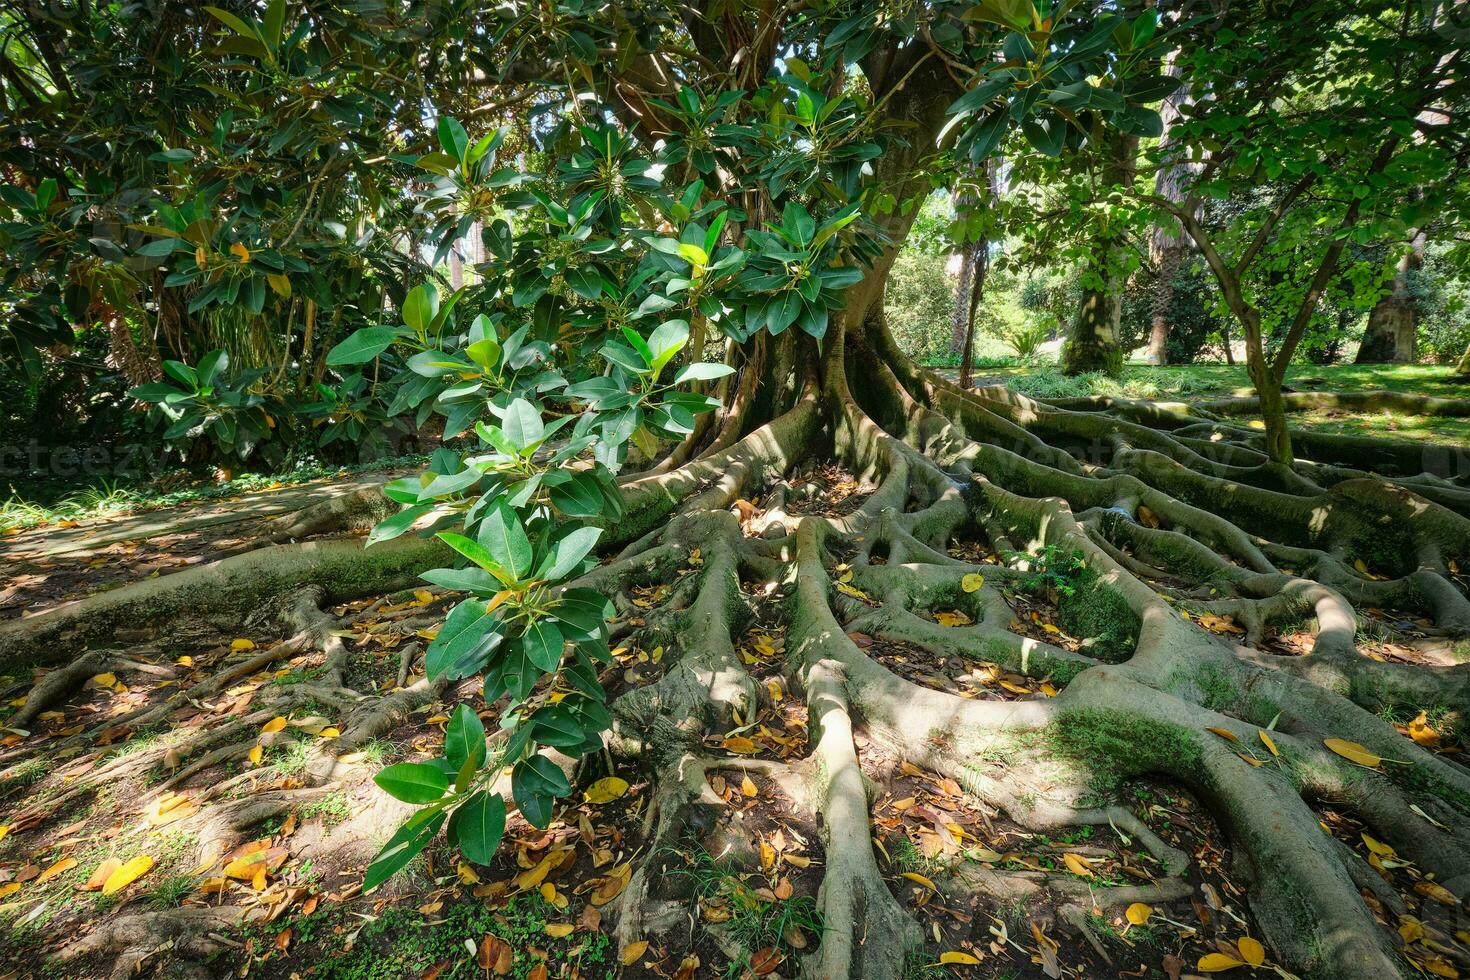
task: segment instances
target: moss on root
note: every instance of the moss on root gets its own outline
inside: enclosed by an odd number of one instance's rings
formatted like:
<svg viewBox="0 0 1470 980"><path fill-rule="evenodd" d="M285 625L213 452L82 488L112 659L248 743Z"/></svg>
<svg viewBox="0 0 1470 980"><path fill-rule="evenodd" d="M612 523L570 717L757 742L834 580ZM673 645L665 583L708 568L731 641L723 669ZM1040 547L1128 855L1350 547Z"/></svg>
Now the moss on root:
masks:
<svg viewBox="0 0 1470 980"><path fill-rule="evenodd" d="M1142 718L1129 712L1107 709L1082 709L1065 712L1045 733L1059 754L1085 769L1091 775L1092 789L1101 794L1114 794L1127 779L1152 771L1184 773L1198 769L1201 761L1201 748L1197 733L1178 726Z"/></svg>
<svg viewBox="0 0 1470 980"><path fill-rule="evenodd" d="M1097 659L1110 663L1121 663L1131 655L1136 644L1141 621L1123 597L1089 568L1076 573L1071 592L1061 596L1058 605L1059 626L1070 635L1089 638L1083 650Z"/></svg>

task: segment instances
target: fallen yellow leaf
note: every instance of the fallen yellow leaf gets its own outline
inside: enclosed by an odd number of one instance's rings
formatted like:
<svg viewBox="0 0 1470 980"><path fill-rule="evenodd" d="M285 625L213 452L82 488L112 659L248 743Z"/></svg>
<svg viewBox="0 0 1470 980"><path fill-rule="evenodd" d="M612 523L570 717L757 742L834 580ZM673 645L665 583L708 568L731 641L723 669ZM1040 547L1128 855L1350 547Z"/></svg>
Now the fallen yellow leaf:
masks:
<svg viewBox="0 0 1470 980"><path fill-rule="evenodd" d="M69 870L77 865L78 861L73 857L68 857L60 860L45 870L35 879L35 883L39 884L47 881Z"/></svg>
<svg viewBox="0 0 1470 980"><path fill-rule="evenodd" d="M1253 967L1259 967L1265 962L1265 951L1263 946L1260 942L1253 938L1246 936L1238 940L1237 945L1247 964Z"/></svg>
<svg viewBox="0 0 1470 980"><path fill-rule="evenodd" d="M102 887L102 895L111 895L120 891L148 872L154 865L153 859L145 855L141 855L130 860L114 870L104 883Z"/></svg>
<svg viewBox="0 0 1470 980"><path fill-rule="evenodd" d="M237 652L246 651L254 649L256 645L252 640L245 638L237 638L231 641L231 650Z"/></svg>
<svg viewBox="0 0 1470 980"><path fill-rule="evenodd" d="M284 729L287 723L287 719L283 716L277 716L265 724L261 729L261 734L268 734L278 732Z"/></svg>
<svg viewBox="0 0 1470 980"><path fill-rule="evenodd" d="M964 593L973 593L978 591L984 586L984 577L977 573L970 573L963 576L961 583Z"/></svg>
<svg viewBox="0 0 1470 980"><path fill-rule="evenodd" d="M976 965L981 962L977 957L971 954L959 951L946 951L941 954L939 961L942 964L969 965Z"/></svg>
<svg viewBox="0 0 1470 980"><path fill-rule="evenodd" d="M616 776L607 776L594 782L586 791L585 798L588 803L597 804L603 804L622 797L628 791L629 783L625 780Z"/></svg>
<svg viewBox="0 0 1470 980"><path fill-rule="evenodd" d="M1197 965L1198 970L1205 973L1224 972L1246 964L1242 961L1221 953L1212 953L1204 956L1200 959Z"/></svg>
<svg viewBox="0 0 1470 980"><path fill-rule="evenodd" d="M933 881L925 876L916 872L903 872L902 877L919 884L932 891L937 891L937 888Z"/></svg>
<svg viewBox="0 0 1470 980"><path fill-rule="evenodd" d="M648 947L649 943L645 940L638 940L627 945L623 949L620 955L620 960L624 966L631 966L641 958Z"/></svg>
<svg viewBox="0 0 1470 980"><path fill-rule="evenodd" d="M1079 855L1068 852L1063 855L1063 859L1066 866L1072 873L1082 877L1092 877L1093 873L1089 861Z"/></svg>
<svg viewBox="0 0 1470 980"><path fill-rule="evenodd" d="M1273 756L1279 757L1280 753L1273 741L1265 730L1259 730L1258 735L1261 741Z"/></svg>
<svg viewBox="0 0 1470 980"><path fill-rule="evenodd" d="M1153 912L1153 908L1145 903L1137 902L1132 904L1126 909L1125 914L1128 921L1134 925L1144 925Z"/></svg>
<svg viewBox="0 0 1470 980"><path fill-rule="evenodd" d="M1358 743L1336 738L1323 739L1323 744L1331 751L1357 764L1367 767L1373 768L1380 765L1382 758Z"/></svg>

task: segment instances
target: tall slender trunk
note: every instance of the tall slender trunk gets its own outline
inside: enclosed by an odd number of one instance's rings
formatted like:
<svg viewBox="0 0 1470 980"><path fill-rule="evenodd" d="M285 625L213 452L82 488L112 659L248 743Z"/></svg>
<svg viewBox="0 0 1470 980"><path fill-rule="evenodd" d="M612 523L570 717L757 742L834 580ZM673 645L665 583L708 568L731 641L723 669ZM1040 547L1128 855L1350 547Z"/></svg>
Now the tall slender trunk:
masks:
<svg viewBox="0 0 1470 980"><path fill-rule="evenodd" d="M1152 302L1147 357L1148 363L1163 364L1167 362L1168 312L1174 295L1174 278L1188 248L1187 241L1177 220L1166 212L1159 211L1150 229L1148 241L1150 261L1157 271ZM1155 175L1154 194L1177 204L1185 199L1187 182L1199 167L1185 156L1165 153L1172 143L1172 129L1181 117L1180 106L1191 98L1187 83L1167 97L1159 107L1164 129L1158 149L1167 161ZM1165 74L1178 78L1182 73L1172 53L1165 64Z"/></svg>
<svg viewBox="0 0 1470 980"><path fill-rule="evenodd" d="M973 363L973 345L976 315L979 303L982 299L989 266L989 238L982 239L977 250L976 267L972 280L971 291L966 300L966 329L961 356L959 379L961 387L968 388L971 383Z"/></svg>
<svg viewBox="0 0 1470 980"><path fill-rule="evenodd" d="M959 385L969 388L973 364L973 344L976 314L983 292L989 264L990 239L988 235L976 241L967 243L963 249L959 281L955 288L952 327L952 336L955 348L959 354ZM984 163L984 183L978 201L988 208L992 206L997 195L997 165L992 159ZM960 207L974 206L978 199L973 195L967 194L961 198Z"/></svg>
<svg viewBox="0 0 1470 980"><path fill-rule="evenodd" d="M1417 358L1417 308L1410 291L1409 276L1422 266L1427 237L1422 230L1415 230L1408 249L1397 264L1389 293L1377 302L1370 312L1366 329L1355 360L1356 364L1389 363L1412 363Z"/></svg>
<svg viewBox="0 0 1470 980"><path fill-rule="evenodd" d="M1281 383L1266 352L1259 315L1253 307L1241 311L1242 326L1246 337L1246 366L1259 400L1260 410L1265 430L1265 451L1271 463L1290 465L1294 458L1289 432L1286 425L1285 405Z"/></svg>
<svg viewBox="0 0 1470 980"><path fill-rule="evenodd" d="M961 246L959 254L960 265L953 293L953 301L951 314L951 347L960 356L962 363L966 358L966 341L969 334L969 325L967 315L968 306L977 264L978 243L968 242Z"/></svg>

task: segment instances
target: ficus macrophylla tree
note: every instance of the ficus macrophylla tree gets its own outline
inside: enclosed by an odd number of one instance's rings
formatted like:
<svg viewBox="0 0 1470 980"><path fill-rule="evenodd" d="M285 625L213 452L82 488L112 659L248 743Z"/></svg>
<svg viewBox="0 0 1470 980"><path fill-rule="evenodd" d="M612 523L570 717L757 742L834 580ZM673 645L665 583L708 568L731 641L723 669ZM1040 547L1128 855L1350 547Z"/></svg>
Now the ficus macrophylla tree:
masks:
<svg viewBox="0 0 1470 980"><path fill-rule="evenodd" d="M1375 879L1322 828L1312 804L1327 798L1460 900L1470 870L1470 778L1459 764L1400 734L1387 719L1470 707L1458 643L1469 633L1470 499L1451 458L1389 440L1299 437L1291 460L1266 452L1237 399L1183 406L1102 399L1038 402L995 385L965 390L913 363L888 334L883 303L887 271L935 177L978 166L1010 135L1042 155L1085 151L1101 136L1156 134L1164 32L1146 11L1122 16L1112 4L988 0L978 4L592 7L580 3L475 5L455 30L476 98L445 92L428 133L394 157L417 174L403 194L425 223L413 246L436 250L479 233L486 257L459 291L414 282L394 309L333 347L333 369L383 378L394 414L442 426L447 439L425 472L354 498L382 517L370 539L286 543L0 625L0 657L45 661L86 641L96 647L48 680L47 696L104 668L120 629L254 609L284 592L339 701L351 658L323 604L432 582L453 602L412 676L352 700L340 736L315 749L310 774L326 785L342 755L449 697L456 701L441 750L382 771L379 786L415 807L366 871L380 885L443 831L469 862L489 863L508 819L543 827L567 814L563 797L615 770L649 783L643 835L608 924L627 947L670 929L670 857L710 812L707 775L756 774L821 821L820 940L803 954L818 977L900 978L925 933L886 880L873 839L869 769L877 754L936 773L1030 832L1109 827L1159 873L1129 890L1129 901L1164 903L1192 894L1188 863L1119 792L1134 777L1163 779L1196 794L1225 831L1272 962L1300 976L1371 979L1405 974L1426 952L1379 922L1358 891ZM1049 685L1055 696L970 698L894 674L866 642L900 644L908 657L974 658ZM1117 896L1062 872L1017 878L999 866L942 882L995 909L1018 887L1045 890L1049 906L1114 911ZM1435 663L1388 662L1360 654L1356 608L1388 609L1433 624ZM805 704L808 736L799 759L750 755L773 690ZM1045 596L1078 642L1021 635L1006 593ZM863 489L843 512L823 507L811 466L839 463ZM603 666L609 645L663 650L645 684ZM1308 619L1316 626L1310 657L1271 655L1265 640ZM288 520L283 538L320 532L345 516L335 500ZM743 659L736 645L753 621L785 639L764 661ZM526 113L515 154L492 125ZM296 711L296 684L271 693L273 710ZM1451 908L1430 927L1452 934Z"/></svg>

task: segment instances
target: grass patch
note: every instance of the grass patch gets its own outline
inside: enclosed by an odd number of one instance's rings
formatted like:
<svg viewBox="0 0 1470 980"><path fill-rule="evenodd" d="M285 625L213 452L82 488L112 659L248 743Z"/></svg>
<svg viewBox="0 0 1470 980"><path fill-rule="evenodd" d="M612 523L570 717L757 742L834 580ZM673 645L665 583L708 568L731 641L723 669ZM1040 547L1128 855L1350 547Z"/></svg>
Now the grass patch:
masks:
<svg viewBox="0 0 1470 980"><path fill-rule="evenodd" d="M169 488L180 475L177 471L130 487L119 481L104 481L50 497L34 490L24 492L11 485L9 498L0 502L0 533L72 521L78 522L234 497L277 487L354 474L421 465L429 459L424 455L408 455L348 466L337 466L315 463L276 474L248 473L227 481L213 482L197 477L189 486Z"/></svg>
<svg viewBox="0 0 1470 980"><path fill-rule="evenodd" d="M1104 396L1146 400L1183 401L1254 395L1254 390L1243 365L1205 364L1174 366L1128 365L1116 378L1095 372L1068 378L1053 365L1025 365L1002 363L975 367L976 383L1003 383L1015 390L1041 399ZM1383 390L1451 398L1470 397L1470 392L1447 365L1300 365L1289 368L1284 384L1297 391L1358 391ZM1470 444L1470 419L1409 416L1394 413L1307 412L1290 415L1292 426L1332 434L1372 435L1406 439L1438 439ZM940 372L953 379L955 371L941 367ZM1240 416L1246 422L1253 416Z"/></svg>

